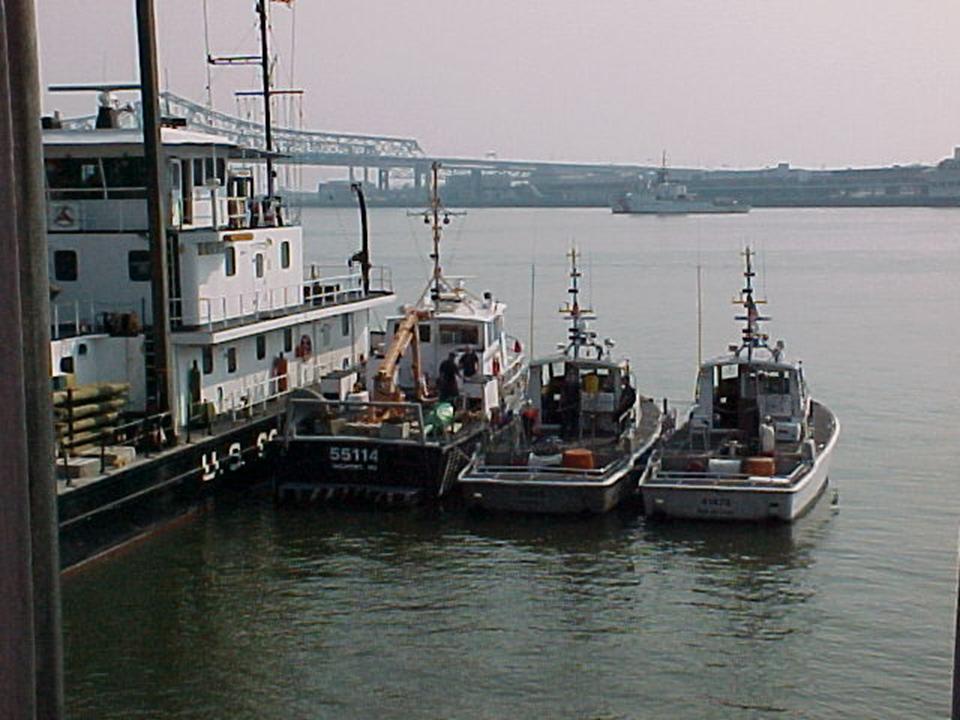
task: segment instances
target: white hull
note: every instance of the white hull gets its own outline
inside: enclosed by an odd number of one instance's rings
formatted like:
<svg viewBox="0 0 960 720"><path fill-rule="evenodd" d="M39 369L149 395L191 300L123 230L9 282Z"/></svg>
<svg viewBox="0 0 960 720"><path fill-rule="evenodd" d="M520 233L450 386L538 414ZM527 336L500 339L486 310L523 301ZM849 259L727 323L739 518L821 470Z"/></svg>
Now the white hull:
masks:
<svg viewBox="0 0 960 720"><path fill-rule="evenodd" d="M468 505L494 511L546 514L597 514L610 511L635 492L649 470L648 464L631 462L602 481L582 481L574 477L554 476L548 479L525 475L524 479L506 479L488 476L468 475L461 477L460 482L464 500Z"/></svg>
<svg viewBox="0 0 960 720"><path fill-rule="evenodd" d="M670 477L658 477L656 466L648 479L642 483L640 488L646 515L679 518L736 521L762 521L769 520L791 522L808 511L826 488L833 449L839 434L839 423L834 422L834 430L826 445L820 450L812 466L793 482L783 477L753 477L735 480L713 479L671 473Z"/></svg>

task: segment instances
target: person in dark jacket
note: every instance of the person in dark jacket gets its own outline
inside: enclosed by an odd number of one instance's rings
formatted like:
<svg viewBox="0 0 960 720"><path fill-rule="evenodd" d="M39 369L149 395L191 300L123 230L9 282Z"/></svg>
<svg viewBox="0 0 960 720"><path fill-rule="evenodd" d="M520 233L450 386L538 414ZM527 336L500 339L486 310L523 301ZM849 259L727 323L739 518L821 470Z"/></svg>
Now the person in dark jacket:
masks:
<svg viewBox="0 0 960 720"><path fill-rule="evenodd" d="M456 360L456 353L450 352L448 358L441 363L438 370L438 393L441 401L446 401L455 403L459 395L458 380L460 373Z"/></svg>

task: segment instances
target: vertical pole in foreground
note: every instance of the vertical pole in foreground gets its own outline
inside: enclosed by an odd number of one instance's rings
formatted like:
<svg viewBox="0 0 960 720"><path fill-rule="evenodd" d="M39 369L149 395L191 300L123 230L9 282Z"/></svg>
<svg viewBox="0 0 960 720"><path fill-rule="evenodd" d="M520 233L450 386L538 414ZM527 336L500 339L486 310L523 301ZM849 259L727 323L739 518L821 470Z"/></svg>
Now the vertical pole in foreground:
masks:
<svg viewBox="0 0 960 720"><path fill-rule="evenodd" d="M9 74L10 106L12 110L14 176L12 184L16 204L16 234L18 261L9 264L19 270L19 312L8 315L19 319L23 359L20 373L13 373L10 365L2 365L22 382L24 401L24 429L26 437L30 500L31 571L33 584L36 718L52 720L63 716L63 682L59 562L53 427L50 385L49 287L46 238L40 95L34 0L6 0L7 67L16 70ZM3 257L14 258L4 251Z"/></svg>
<svg viewBox="0 0 960 720"><path fill-rule="evenodd" d="M167 251L166 224L164 220L163 165L160 124L158 70L153 0L136 0L136 8L143 125L149 235L150 241L152 326L154 338L156 384L157 388L157 412L171 411L172 385L169 339ZM173 413L174 431L177 426L176 413Z"/></svg>
<svg viewBox="0 0 960 720"><path fill-rule="evenodd" d="M39 92L33 0L0 0L0 255L7 261L0 264L0 297L4 298L6 311L0 318L0 398L7 430L0 435L0 456L4 460L0 483L0 680L0 717L22 717L52 720L62 717L62 682L59 607L59 586L49 382L48 301L39 108Z"/></svg>
<svg viewBox="0 0 960 720"><path fill-rule="evenodd" d="M952 699L952 709L951 716L952 720L960 720L960 576L958 576L958 584L954 642L954 657L953 676ZM960 561L960 553L958 553L958 561Z"/></svg>

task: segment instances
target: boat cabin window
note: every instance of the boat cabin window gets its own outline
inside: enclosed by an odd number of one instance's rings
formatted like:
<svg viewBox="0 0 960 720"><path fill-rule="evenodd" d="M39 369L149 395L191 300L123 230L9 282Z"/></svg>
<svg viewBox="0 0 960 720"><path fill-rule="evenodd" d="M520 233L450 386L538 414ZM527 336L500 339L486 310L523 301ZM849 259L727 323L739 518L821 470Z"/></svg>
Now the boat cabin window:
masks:
<svg viewBox="0 0 960 720"><path fill-rule="evenodd" d="M63 373L73 373L75 370L74 358L71 356L65 356L61 358L59 365L60 371Z"/></svg>
<svg viewBox="0 0 960 720"><path fill-rule="evenodd" d="M766 395L786 395L790 393L790 387L789 378L786 372L782 371L774 373L759 373L760 393Z"/></svg>
<svg viewBox="0 0 960 720"><path fill-rule="evenodd" d="M237 359L236 348L231 347L227 349L227 370L230 374L236 372L237 368Z"/></svg>
<svg viewBox="0 0 960 720"><path fill-rule="evenodd" d="M122 157L120 158L104 158L102 162L108 197L113 199L124 198L146 198L146 182L144 158L140 157Z"/></svg>
<svg viewBox="0 0 960 720"><path fill-rule="evenodd" d="M255 272L256 278L264 278L264 258L262 253L257 253L254 258Z"/></svg>
<svg viewBox="0 0 960 720"><path fill-rule="evenodd" d="M204 375L210 375L213 371L213 354L212 347L207 346L202 348L202 371Z"/></svg>
<svg viewBox="0 0 960 720"><path fill-rule="evenodd" d="M205 175L205 180L218 179L221 185L225 184L226 175L225 168L225 158L206 158L204 163Z"/></svg>
<svg viewBox="0 0 960 720"><path fill-rule="evenodd" d="M443 345L473 345L475 346L480 344L479 329L478 325L460 325L446 324L440 326L440 343Z"/></svg>
<svg viewBox="0 0 960 720"><path fill-rule="evenodd" d="M76 281L78 277L78 260L76 251L70 250L58 250L54 252L54 271L55 279L59 281Z"/></svg>
<svg viewBox="0 0 960 720"><path fill-rule="evenodd" d="M46 160L45 164L47 179L47 185L51 192L51 197L55 199L97 199L103 197L103 180L99 158L56 158Z"/></svg>
<svg viewBox="0 0 960 720"><path fill-rule="evenodd" d="M128 275L130 280L139 282L150 281L151 277L151 273L150 252L146 250L133 250L128 253Z"/></svg>
<svg viewBox="0 0 960 720"><path fill-rule="evenodd" d="M266 355L266 339L265 335L258 335L256 339L256 356L258 360L262 360Z"/></svg>
<svg viewBox="0 0 960 720"><path fill-rule="evenodd" d="M281 268L286 269L290 268L291 260L290 245L289 241L283 241L280 246L280 260Z"/></svg>
<svg viewBox="0 0 960 720"><path fill-rule="evenodd" d="M430 343L431 339L431 326L428 324L418 324L419 340L422 343Z"/></svg>
<svg viewBox="0 0 960 720"><path fill-rule="evenodd" d="M291 328L286 328L283 333L283 346L285 352L291 352L293 345L293 332Z"/></svg>
<svg viewBox="0 0 960 720"><path fill-rule="evenodd" d="M346 313L341 316L341 334L345 337L350 335L351 325L351 315L348 313Z"/></svg>
<svg viewBox="0 0 960 720"><path fill-rule="evenodd" d="M227 277L236 276L236 252L233 246L226 247L224 252L225 256L225 273Z"/></svg>

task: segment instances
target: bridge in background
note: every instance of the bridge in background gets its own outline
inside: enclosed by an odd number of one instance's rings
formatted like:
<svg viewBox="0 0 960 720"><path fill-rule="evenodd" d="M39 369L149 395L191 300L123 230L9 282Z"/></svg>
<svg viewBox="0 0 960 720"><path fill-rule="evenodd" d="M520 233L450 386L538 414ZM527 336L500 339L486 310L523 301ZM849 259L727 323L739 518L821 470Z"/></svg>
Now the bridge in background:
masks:
<svg viewBox="0 0 960 720"><path fill-rule="evenodd" d="M417 189L424 185L432 162L440 161L447 174L469 174L476 185L484 174L496 174L514 181L551 176L568 180L593 178L621 182L634 178L649 167L632 165L503 160L492 157L481 158L441 157L428 154L414 138L393 137L278 128L273 129L274 149L284 156L278 161L321 167L348 167L351 182L361 175L369 184L371 171L375 172L379 190L389 190L391 178L402 179ZM161 102L162 114L167 117L183 118L191 129L220 135L241 146L264 148L264 131L261 123L210 108L171 92L163 92ZM95 116L88 116L64 120L64 128L93 127Z"/></svg>

